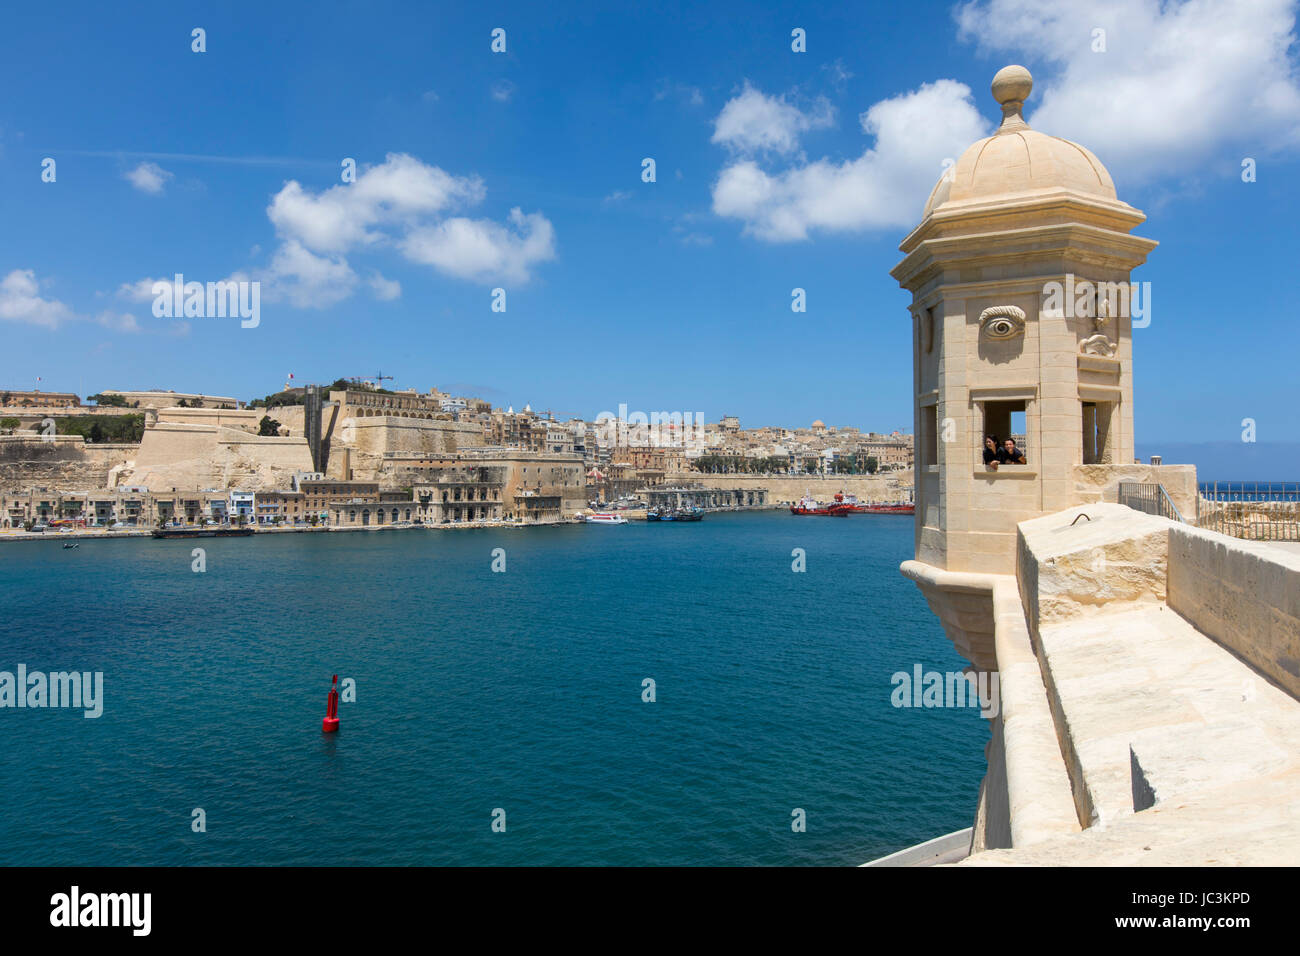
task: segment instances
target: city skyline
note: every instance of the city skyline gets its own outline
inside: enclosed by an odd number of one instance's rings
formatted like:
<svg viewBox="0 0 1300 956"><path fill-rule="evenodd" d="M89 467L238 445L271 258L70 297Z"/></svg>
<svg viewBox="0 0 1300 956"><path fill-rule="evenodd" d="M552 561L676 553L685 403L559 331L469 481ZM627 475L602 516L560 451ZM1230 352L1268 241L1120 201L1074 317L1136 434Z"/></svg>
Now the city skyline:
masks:
<svg viewBox="0 0 1300 956"><path fill-rule="evenodd" d="M945 163L996 123L986 86L991 65L1023 61L1037 78L1026 116L1035 128L1088 143L1114 175L1120 194L1150 216L1137 232L1162 243L1134 277L1152 285L1151 324L1135 334L1138 442L1236 441L1250 418L1258 443L1300 442L1300 425L1284 413L1297 330L1266 319L1268 344L1247 337L1226 348L1224 308L1250 287L1250 314L1286 316L1290 297L1273 278L1295 260L1297 199L1284 188L1296 172L1300 98L1293 76L1294 3L1263 3L1236 17L1187 7L1069 10L1046 20L1019 4L926 4L943 56L923 58L911 28L864 13L814 15L795 5L767 5L751 19L681 8L554 17L519 5L487 13L366 13L325 5L309 21L286 9L246 11L156 9L127 28L105 11L87 11L76 32L21 11L3 43L16 88L0 119L0 169L8 185L8 229L0 242L0 316L7 339L0 377L13 388L159 387L253 396L291 372L304 381L395 370L399 386L441 381L503 407L528 403L586 419L613 408L675 408L793 428L819 418L887 431L912 429L911 334L904 295L886 275ZM179 274L205 283L231 278L261 282L263 314L255 329L228 318L161 319L152 315L152 282ZM1182 29L1218 53L1181 67L1165 47ZM791 312L793 290L804 289L807 312ZM495 288L506 290L506 312L492 312ZM655 182L643 182L644 158L655 158ZM56 179L42 182L44 159L56 160ZM492 52L495 28L505 29L505 52ZM874 55L861 57L859 40L869 34ZM349 158L357 179L340 181Z"/></svg>

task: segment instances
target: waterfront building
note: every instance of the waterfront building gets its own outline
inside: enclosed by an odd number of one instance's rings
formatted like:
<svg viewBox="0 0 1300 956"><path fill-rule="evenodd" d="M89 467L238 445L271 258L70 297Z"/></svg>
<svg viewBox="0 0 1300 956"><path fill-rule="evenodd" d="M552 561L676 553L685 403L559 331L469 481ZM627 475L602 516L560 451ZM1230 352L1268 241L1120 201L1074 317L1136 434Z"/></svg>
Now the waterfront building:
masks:
<svg viewBox="0 0 1300 956"><path fill-rule="evenodd" d="M232 520L237 521L241 518L248 522L255 520L255 492L231 491L228 497L228 513Z"/></svg>
<svg viewBox="0 0 1300 956"><path fill-rule="evenodd" d="M283 523L294 524L301 523L305 518L304 493L299 491L279 490L269 490L256 493L255 499L255 509L257 524L270 525Z"/></svg>
<svg viewBox="0 0 1300 956"><path fill-rule="evenodd" d="M507 503L505 519L538 513L540 506L532 499L555 497L560 500L558 516L569 517L586 506L586 472L583 459L573 455L533 452L517 448L480 447L465 449L453 455L439 456L389 455L383 461L384 484L402 487L429 484L444 470L480 466L494 466L504 470L501 501ZM518 497L524 490L533 493L525 498ZM516 506L524 511L516 513ZM549 506L542 511L550 513Z"/></svg>

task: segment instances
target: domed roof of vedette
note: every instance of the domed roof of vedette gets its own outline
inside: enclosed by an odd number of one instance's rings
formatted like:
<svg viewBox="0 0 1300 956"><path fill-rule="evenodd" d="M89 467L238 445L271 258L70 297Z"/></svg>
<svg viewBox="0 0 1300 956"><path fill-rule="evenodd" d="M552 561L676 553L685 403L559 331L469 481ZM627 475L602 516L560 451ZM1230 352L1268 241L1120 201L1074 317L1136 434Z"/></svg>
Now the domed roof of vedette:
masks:
<svg viewBox="0 0 1300 956"><path fill-rule="evenodd" d="M1034 194L1065 190L1112 201L1118 199L1111 176L1094 154L1081 145L1031 129L1021 115L1023 104L1032 89L1032 77L1026 68L1014 65L1005 67L995 75L992 85L993 96L1001 105L1004 116L1001 125L994 135L973 143L936 184L926 204L923 218L945 204L1008 198L1030 198Z"/></svg>

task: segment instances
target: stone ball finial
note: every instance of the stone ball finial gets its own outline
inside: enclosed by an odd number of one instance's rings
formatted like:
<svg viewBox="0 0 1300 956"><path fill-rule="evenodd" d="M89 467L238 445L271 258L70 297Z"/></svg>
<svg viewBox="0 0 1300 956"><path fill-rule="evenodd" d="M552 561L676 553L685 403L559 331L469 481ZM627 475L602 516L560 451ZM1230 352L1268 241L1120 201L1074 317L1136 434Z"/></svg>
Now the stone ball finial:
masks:
<svg viewBox="0 0 1300 956"><path fill-rule="evenodd" d="M998 71L993 79L991 88L994 98L1004 107L1014 104L1021 104L1029 97L1033 86L1032 74L1024 67L1019 65L1008 65Z"/></svg>

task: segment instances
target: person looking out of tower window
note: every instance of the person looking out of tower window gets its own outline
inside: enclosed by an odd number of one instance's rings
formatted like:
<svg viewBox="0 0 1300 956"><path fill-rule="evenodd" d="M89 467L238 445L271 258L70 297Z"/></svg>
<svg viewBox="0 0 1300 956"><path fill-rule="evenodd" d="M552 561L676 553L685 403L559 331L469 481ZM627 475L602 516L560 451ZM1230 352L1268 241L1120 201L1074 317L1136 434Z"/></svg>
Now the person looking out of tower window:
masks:
<svg viewBox="0 0 1300 956"><path fill-rule="evenodd" d="M1024 454L1017 446L1013 438L1006 438L1003 443L1003 448L1001 454L1001 462L1005 464L1027 464L1027 460Z"/></svg>
<svg viewBox="0 0 1300 956"><path fill-rule="evenodd" d="M984 439L983 458L983 462L985 466L995 470L997 469L1001 459L1001 452L996 435L986 434Z"/></svg>

